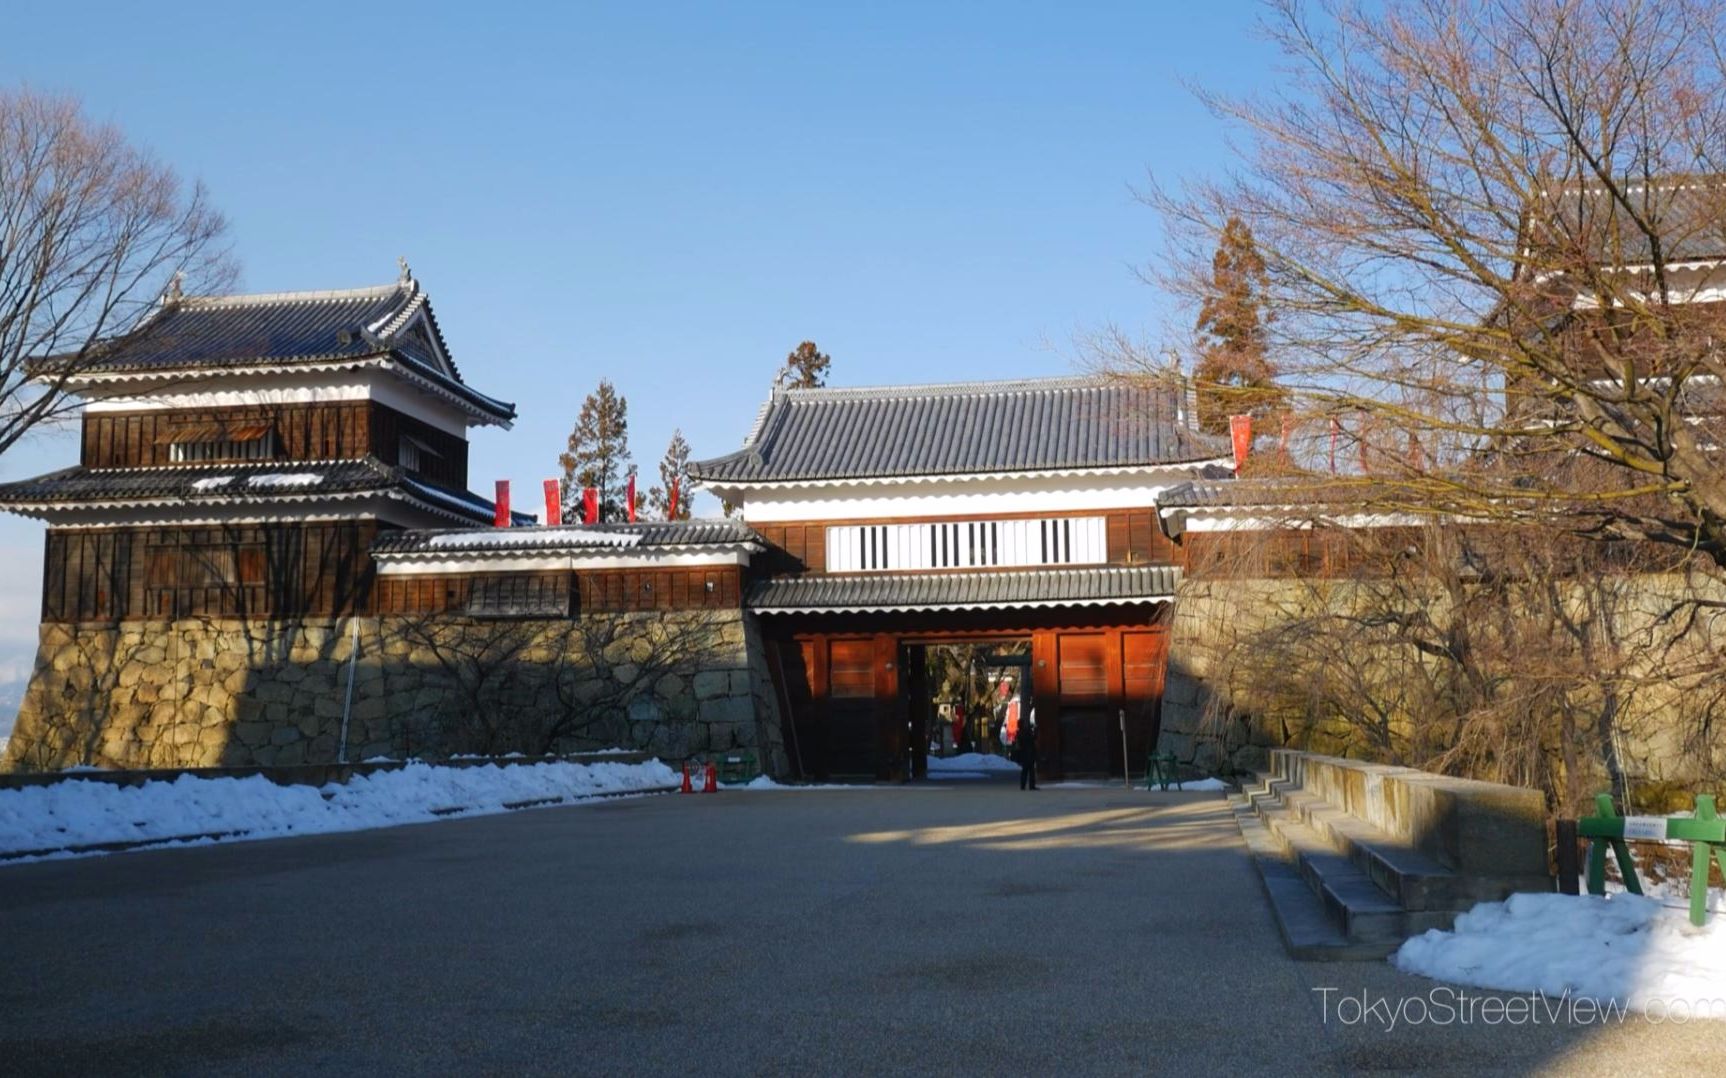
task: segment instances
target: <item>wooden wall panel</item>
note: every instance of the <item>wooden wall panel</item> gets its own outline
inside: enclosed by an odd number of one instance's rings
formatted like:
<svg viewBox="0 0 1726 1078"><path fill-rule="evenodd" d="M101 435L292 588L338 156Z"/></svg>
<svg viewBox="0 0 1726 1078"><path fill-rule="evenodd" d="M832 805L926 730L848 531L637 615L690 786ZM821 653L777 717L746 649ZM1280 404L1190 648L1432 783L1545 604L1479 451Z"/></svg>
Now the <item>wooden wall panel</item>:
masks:
<svg viewBox="0 0 1726 1078"><path fill-rule="evenodd" d="M467 484L468 446L466 440L373 401L218 408L196 412L86 413L84 417L81 460L87 468L159 467L172 465L171 436L176 429L215 422L233 426L260 423L273 424L277 440L277 459L287 461L354 459L370 454L390 465L398 464L402 437L411 436L430 449L417 473L432 481L460 487Z"/></svg>
<svg viewBox="0 0 1726 1078"><path fill-rule="evenodd" d="M411 437L431 450L432 454L422 454L421 467L415 472L431 481L462 488L468 485L468 444L465 438L450 434L401 412L373 403L370 408L369 425L369 451L386 463L399 464L403 437Z"/></svg>
<svg viewBox="0 0 1726 1078"><path fill-rule="evenodd" d="M829 659L826 670L828 691L833 698L844 699L871 698L876 694L875 675L875 641L871 638L861 639L836 639L828 642Z"/></svg>
<svg viewBox="0 0 1726 1078"><path fill-rule="evenodd" d="M200 617L255 617L318 616L371 613L374 571L368 550L378 531L374 522L356 521L329 524L112 529L50 529L46 543L42 620L63 622Z"/></svg>
<svg viewBox="0 0 1726 1078"><path fill-rule="evenodd" d="M1109 644L1113 641L1110 633L1061 633L1057 639L1058 671L1058 686L1061 696L1066 699L1083 699L1109 696Z"/></svg>
<svg viewBox="0 0 1726 1078"><path fill-rule="evenodd" d="M580 571L574 573L574 610L596 612L635 612L655 610L736 609L741 605L741 574L736 566L706 568L677 568ZM466 611L475 579L502 576L544 577L548 574L391 574L378 579L378 610L386 614L417 614Z"/></svg>

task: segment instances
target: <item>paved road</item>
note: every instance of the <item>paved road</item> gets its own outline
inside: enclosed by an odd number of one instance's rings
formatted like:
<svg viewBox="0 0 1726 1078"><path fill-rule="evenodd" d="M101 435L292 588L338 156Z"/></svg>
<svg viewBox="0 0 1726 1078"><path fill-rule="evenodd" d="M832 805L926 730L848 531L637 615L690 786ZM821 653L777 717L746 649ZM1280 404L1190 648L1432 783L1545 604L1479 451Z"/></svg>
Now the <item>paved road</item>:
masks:
<svg viewBox="0 0 1726 1078"><path fill-rule="evenodd" d="M1444 1073L1709 1073L1718 1067L1726 1026L1399 1028L1325 1022L1321 988L1389 997L1425 994L1433 985L1380 965L1299 965L1283 957L1250 864L1218 796L1077 788L1028 793L994 785L653 797L369 832L0 867L0 1072L13 1073L832 1073L1350 1073L1385 1069Z"/></svg>

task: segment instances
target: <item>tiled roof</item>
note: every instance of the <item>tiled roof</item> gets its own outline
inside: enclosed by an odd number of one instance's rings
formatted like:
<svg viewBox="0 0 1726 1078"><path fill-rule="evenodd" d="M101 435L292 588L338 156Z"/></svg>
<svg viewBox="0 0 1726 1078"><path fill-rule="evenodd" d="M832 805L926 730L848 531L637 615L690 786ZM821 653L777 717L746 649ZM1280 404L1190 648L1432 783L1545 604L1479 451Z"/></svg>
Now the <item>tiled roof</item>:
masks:
<svg viewBox="0 0 1726 1078"><path fill-rule="evenodd" d="M487 522L494 514L493 503L469 491L429 483L371 457L338 461L281 461L128 469L91 469L78 466L30 479L0 485L0 507L21 511L34 507L76 508L126 504L212 506L399 491L450 514Z"/></svg>
<svg viewBox="0 0 1726 1078"><path fill-rule="evenodd" d="M1588 237L1601 251L1603 263L1610 265L1637 265L1652 262L1652 242L1636 219L1651 224L1659 234L1663 259L1668 262L1709 261L1726 258L1726 176L1699 176L1623 184L1622 193L1632 206L1628 209L1598 184L1561 189L1546 209L1560 235Z"/></svg>
<svg viewBox="0 0 1726 1078"><path fill-rule="evenodd" d="M1183 483L1166 489L1157 494L1156 503L1159 509L1278 507L1297 508L1310 506L1363 505L1387 493L1382 484L1361 480L1293 477L1283 478L1205 480Z"/></svg>
<svg viewBox="0 0 1726 1078"><path fill-rule="evenodd" d="M397 531L384 534L373 545L375 555L498 553L503 554L564 552L574 550L668 548L726 545L759 542L759 537L742 522L730 520L653 522L500 529L430 529Z"/></svg>
<svg viewBox="0 0 1726 1078"><path fill-rule="evenodd" d="M514 407L473 390L462 381L420 284L405 273L401 280L386 286L338 291L165 298L161 306L129 333L100 343L92 356L77 361L78 375L143 374L365 360L384 356L485 412L505 420L514 416ZM39 369L51 368L53 358L34 364Z"/></svg>
<svg viewBox="0 0 1726 1078"><path fill-rule="evenodd" d="M1226 443L1186 427L1181 415L1175 387L1089 377L846 389L775 389L740 452L689 465L692 477L709 484L1034 472L1137 467L1205 460L1228 454Z"/></svg>
<svg viewBox="0 0 1726 1078"><path fill-rule="evenodd" d="M814 575L775 578L760 582L751 590L746 604L757 613L829 613L1120 604L1140 603L1172 598L1181 570L1172 566L1112 566L1108 567L941 573Z"/></svg>

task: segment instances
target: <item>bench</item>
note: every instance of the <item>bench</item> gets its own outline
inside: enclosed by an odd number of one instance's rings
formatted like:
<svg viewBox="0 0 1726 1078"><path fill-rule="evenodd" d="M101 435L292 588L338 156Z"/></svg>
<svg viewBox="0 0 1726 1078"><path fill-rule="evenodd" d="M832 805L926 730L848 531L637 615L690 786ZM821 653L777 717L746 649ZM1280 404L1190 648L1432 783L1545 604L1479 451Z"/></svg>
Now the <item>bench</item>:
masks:
<svg viewBox="0 0 1726 1078"><path fill-rule="evenodd" d="M733 750L728 752L717 754L712 761L716 766L718 782L726 784L742 784L750 782L761 774L757 754L752 750Z"/></svg>
<svg viewBox="0 0 1726 1078"><path fill-rule="evenodd" d="M1182 787L1177 774L1177 759L1173 753L1158 754L1153 750L1147 758L1145 784L1144 788L1149 791L1155 782L1165 792L1172 783L1178 790Z"/></svg>

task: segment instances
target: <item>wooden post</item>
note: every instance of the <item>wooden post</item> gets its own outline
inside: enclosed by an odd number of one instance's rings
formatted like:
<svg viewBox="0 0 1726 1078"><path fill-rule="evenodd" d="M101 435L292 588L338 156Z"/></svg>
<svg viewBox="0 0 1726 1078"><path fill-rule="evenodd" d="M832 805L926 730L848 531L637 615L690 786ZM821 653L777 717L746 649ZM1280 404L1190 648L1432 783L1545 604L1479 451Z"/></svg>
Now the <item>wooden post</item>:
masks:
<svg viewBox="0 0 1726 1078"><path fill-rule="evenodd" d="M1580 891L1579 880L1581 868L1578 843L1578 830L1576 820L1562 818L1555 821L1555 858L1559 893L1567 895L1578 895Z"/></svg>
<svg viewBox="0 0 1726 1078"><path fill-rule="evenodd" d="M1123 707L1118 713L1123 752L1123 780L1125 788L1131 790L1130 771L1130 761L1128 753L1128 748L1126 724L1126 712Z"/></svg>
<svg viewBox="0 0 1726 1078"><path fill-rule="evenodd" d="M1719 860L1723 873L1726 873L1726 853L1710 843L1703 841L1692 841L1692 871L1690 885L1690 922L1699 927L1705 924L1711 856ZM1698 795L1695 800L1694 820L1711 822L1719 819L1715 797L1711 795Z"/></svg>

